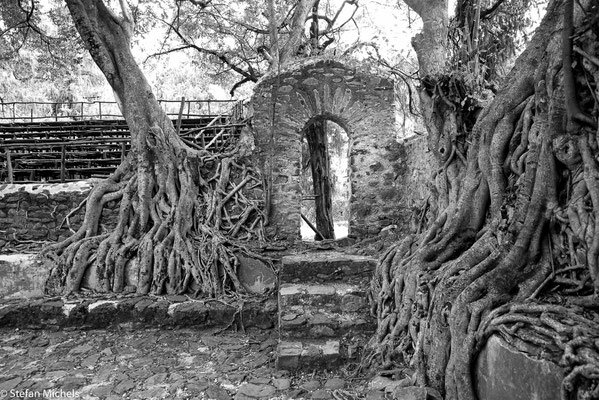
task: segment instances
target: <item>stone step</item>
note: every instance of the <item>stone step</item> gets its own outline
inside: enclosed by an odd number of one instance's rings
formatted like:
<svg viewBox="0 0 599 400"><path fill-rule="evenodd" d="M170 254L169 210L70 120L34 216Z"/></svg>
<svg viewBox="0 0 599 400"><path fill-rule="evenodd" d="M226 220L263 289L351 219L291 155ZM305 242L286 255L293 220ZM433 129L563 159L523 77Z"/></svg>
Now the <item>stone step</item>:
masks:
<svg viewBox="0 0 599 400"><path fill-rule="evenodd" d="M340 342L336 340L304 341L290 341L280 340L277 349L277 353L276 368L286 370L293 370L304 369L309 370L322 369L334 369L343 363L343 360L340 349Z"/></svg>
<svg viewBox="0 0 599 400"><path fill-rule="evenodd" d="M367 298L367 293L364 287L343 283L334 282L329 284L297 283L293 284L285 283L281 284L279 288L279 308L282 312L293 306L301 306L324 307L328 310L334 312L355 312L368 309Z"/></svg>
<svg viewBox="0 0 599 400"><path fill-rule="evenodd" d="M373 332L377 329L375 319L362 313L337 313L324 309L320 309L305 307L299 308L295 306L280 312L279 325L280 337L288 339L298 339L309 338L313 339L324 338L339 338L347 334Z"/></svg>
<svg viewBox="0 0 599 400"><path fill-rule="evenodd" d="M279 291L279 325L281 337L286 338L323 338L340 337L349 333L374 331L376 327L374 320L369 314L369 309L365 291L360 286L343 283L318 284L309 283L305 284L281 284Z"/></svg>
<svg viewBox="0 0 599 400"><path fill-rule="evenodd" d="M369 281L376 267L377 261L371 257L356 255L351 255L334 251L322 251L317 252L285 256L282 259L282 265L280 273L280 282L283 283L331 282L336 281L355 284L364 284Z"/></svg>

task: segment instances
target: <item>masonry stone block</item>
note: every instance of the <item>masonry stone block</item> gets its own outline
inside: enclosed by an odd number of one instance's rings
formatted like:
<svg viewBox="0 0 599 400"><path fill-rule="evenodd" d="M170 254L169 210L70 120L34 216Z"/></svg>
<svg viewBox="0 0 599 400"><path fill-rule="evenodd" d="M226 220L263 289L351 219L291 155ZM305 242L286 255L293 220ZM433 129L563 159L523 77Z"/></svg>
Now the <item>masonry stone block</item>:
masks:
<svg viewBox="0 0 599 400"><path fill-rule="evenodd" d="M334 121L346 130L351 143L350 168L354 175L361 174L350 178L352 197L349 207L349 235L359 237L378 233L382 228L379 217L386 202L393 202L400 207L401 188L393 182L387 184L387 191L384 197L369 197L373 187L382 183L382 174L394 170L398 157L388 150L395 141L395 107L393 103L393 83L387 79L334 60L317 58L306 61L285 69L278 75L273 74L265 76L257 85L252 101L256 150L254 157L257 166L267 174L269 170L276 171L278 175L273 177L273 185L271 193L272 205L270 219L271 231L278 238L297 240L300 236L300 218L299 214L301 197L299 185L288 185L276 178L282 174L300 178L294 167L301 157L301 133L314 121L320 119ZM386 213L384 220L396 220L402 213L394 210ZM272 136L272 126L276 126L276 134ZM292 220L287 220L286 215L294 215ZM370 166L374 166L370 174L363 173L370 170ZM367 208L374 211L363 212Z"/></svg>
<svg viewBox="0 0 599 400"><path fill-rule="evenodd" d="M10 184L0 185L0 238L4 243L8 243L29 240L47 240L51 241L69 236L71 232L68 225L62 223L66 215L86 198L93 185L93 181L81 181L72 183L58 184ZM116 226L118 214L118 206L114 202L103 210L101 223L108 228ZM76 230L80 226L85 209L81 209L69 219L72 229Z"/></svg>
<svg viewBox="0 0 599 400"><path fill-rule="evenodd" d="M558 400L562 398L560 394L564 371L560 366L548 360L538 359L532 357L514 349L506 342L497 335L493 335L488 340L477 360L475 371L475 386L478 396L482 400L501 400L505 399L516 400L542 399L547 400Z"/></svg>

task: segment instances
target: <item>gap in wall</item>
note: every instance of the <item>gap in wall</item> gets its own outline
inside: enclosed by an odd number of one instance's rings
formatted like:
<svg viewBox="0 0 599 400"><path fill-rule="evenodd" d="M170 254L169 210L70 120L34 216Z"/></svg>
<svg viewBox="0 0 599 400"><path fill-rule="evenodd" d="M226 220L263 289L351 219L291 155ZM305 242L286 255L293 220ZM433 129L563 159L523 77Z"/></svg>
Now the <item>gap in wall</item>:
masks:
<svg viewBox="0 0 599 400"><path fill-rule="evenodd" d="M349 154L350 141L346 131L342 127L330 120L313 121L313 125L320 123L325 125L315 131L319 135L326 134L326 141L321 138L316 140L322 145L326 144L326 151L329 164L327 180L330 187L330 197L331 197L329 214L332 220L335 239L341 239L348 236L349 218L349 202L351 195L350 177ZM302 135L302 168L300 182L302 192L301 213L317 228L317 208L316 203L319 192L315 194L313 170L311 163L314 158L311 155L306 132L312 127L308 125ZM314 241L317 236L314 231L304 219L301 219L301 236L303 241ZM319 171L324 170L320 167Z"/></svg>

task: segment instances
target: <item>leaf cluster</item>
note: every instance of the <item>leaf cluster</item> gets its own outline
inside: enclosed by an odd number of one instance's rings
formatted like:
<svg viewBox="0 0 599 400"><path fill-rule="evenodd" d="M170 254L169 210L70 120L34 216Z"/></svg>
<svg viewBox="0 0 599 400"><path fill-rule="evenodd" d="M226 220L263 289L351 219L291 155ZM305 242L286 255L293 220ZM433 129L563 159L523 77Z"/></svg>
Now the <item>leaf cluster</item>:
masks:
<svg viewBox="0 0 599 400"><path fill-rule="evenodd" d="M530 10L538 7L542 4L542 0L495 0L491 2L487 0L459 0L456 4L455 14L450 23L449 37L451 52L450 68L464 77L464 81L475 91L484 88L495 89L511 62L522 48L527 39L527 32L535 22L530 18Z"/></svg>

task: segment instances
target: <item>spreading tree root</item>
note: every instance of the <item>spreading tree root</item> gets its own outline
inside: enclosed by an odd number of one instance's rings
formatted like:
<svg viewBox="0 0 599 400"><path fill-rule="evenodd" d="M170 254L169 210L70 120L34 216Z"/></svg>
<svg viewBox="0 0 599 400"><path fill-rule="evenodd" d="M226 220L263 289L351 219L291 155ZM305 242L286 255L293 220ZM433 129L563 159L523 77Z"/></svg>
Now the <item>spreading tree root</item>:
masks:
<svg viewBox="0 0 599 400"><path fill-rule="evenodd" d="M425 232L406 238L388 251L378 263L371 289L374 312L378 321L377 331L370 343L362 367L395 370L409 365L417 371L418 383L438 389L448 399L472 400L476 398L472 374L475 358L490 334L498 333L531 352L533 345L544 348L567 368L568 374L564 380L564 398L592 398L597 395L598 361L597 320L588 308L597 308L596 297L587 298L586 307L566 307L548 303L547 299L575 294L596 295L599 291L599 176L597 130L584 127L576 132L563 131L561 122L566 116L564 92L560 74L560 42L551 39L561 3L552 1L551 10L535 34L536 47L522 55L504 89L491 106L483 110L471 133L463 133L455 128L454 118L447 114L446 100L433 97L443 86L438 86L427 102L434 111L431 115L442 115L444 124L437 122L429 140L440 157L439 213ZM465 134L470 145L460 151L468 155L465 163L453 150ZM585 29L586 41L595 42L596 38ZM586 76L599 76L591 69ZM460 113L458 102L452 109Z"/></svg>
<svg viewBox="0 0 599 400"><path fill-rule="evenodd" d="M252 253L243 243L249 240L264 240L261 192L262 179L259 173L244 164L237 151L216 155L180 146L171 146L157 134L148 141L145 152L136 154L132 152L121 166L111 176L94 187L87 198L84 221L80 228L69 238L45 249L41 255L55 264L45 288L48 293L67 294L79 290L85 274L90 274L89 282L95 282L93 289L102 292L120 292L126 288L126 271L131 260L135 259L138 271L136 293L171 294L192 293L197 296L212 297L244 292L237 277L238 253ZM116 227L107 230L100 225L103 207L110 201L119 201L120 205Z"/></svg>

